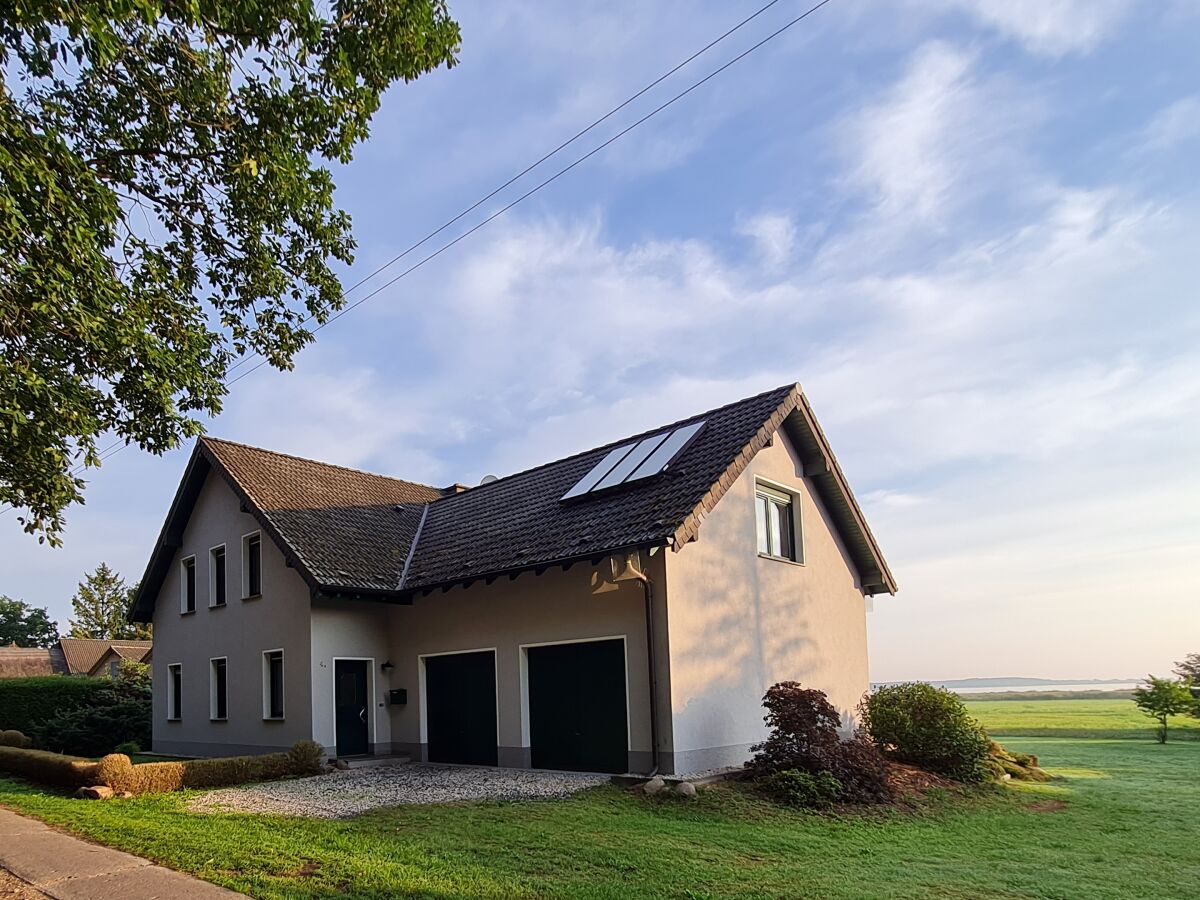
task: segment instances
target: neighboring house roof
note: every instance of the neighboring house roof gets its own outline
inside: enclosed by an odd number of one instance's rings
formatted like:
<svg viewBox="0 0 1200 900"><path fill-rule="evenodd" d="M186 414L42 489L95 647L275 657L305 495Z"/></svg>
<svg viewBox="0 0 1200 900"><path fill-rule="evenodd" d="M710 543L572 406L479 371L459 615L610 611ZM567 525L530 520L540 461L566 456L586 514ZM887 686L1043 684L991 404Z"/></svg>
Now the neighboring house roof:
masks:
<svg viewBox="0 0 1200 900"><path fill-rule="evenodd" d="M0 647L0 678L9 678L39 676L66 673L66 666L61 651L57 648L21 648L14 645Z"/></svg>
<svg viewBox="0 0 1200 900"><path fill-rule="evenodd" d="M415 593L502 574L603 556L614 551L649 546L680 547L695 537L702 521L753 458L780 428L787 432L830 515L868 593L895 592L896 584L799 385L787 386L470 489L439 489L208 438L199 439L138 592L133 617L146 622L205 477L214 467L241 498L244 510L254 515L315 593L407 600ZM704 419L705 426L664 473L611 492L564 504L560 498L614 447Z"/></svg>
<svg viewBox="0 0 1200 900"><path fill-rule="evenodd" d="M113 641L100 639L62 638L60 642L61 651L65 659L68 674L94 674L102 664L105 657L113 654L120 658L142 662L150 655L153 641L135 640L117 640Z"/></svg>

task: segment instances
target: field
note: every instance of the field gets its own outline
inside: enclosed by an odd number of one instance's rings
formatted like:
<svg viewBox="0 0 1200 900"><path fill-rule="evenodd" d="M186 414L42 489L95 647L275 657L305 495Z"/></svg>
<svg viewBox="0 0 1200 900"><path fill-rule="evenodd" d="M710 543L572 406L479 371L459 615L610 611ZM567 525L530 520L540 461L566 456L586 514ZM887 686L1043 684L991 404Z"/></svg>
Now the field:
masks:
<svg viewBox="0 0 1200 900"><path fill-rule="evenodd" d="M1004 700L968 701L966 705L971 714L995 736L1107 738L1153 740L1154 722L1137 709L1131 700L1109 699L1010 701ZM1169 720L1169 740L1200 740L1200 718L1181 716Z"/></svg>
<svg viewBox="0 0 1200 900"><path fill-rule="evenodd" d="M674 796L649 798L614 788L596 789L567 801L400 808L335 822L242 815L202 816L185 811L185 794L103 803L72 801L10 781L0 781L0 803L62 827L259 897L392 896L755 897L1040 898L1200 897L1200 740L1177 741L1161 746L1148 739L1143 719L1127 717L1122 706L1056 710L1051 701L1038 702L1038 715L998 701L971 707L993 729L1063 729L1106 733L1104 737L1006 737L1006 745L1037 754L1062 780L1046 785L1021 785L936 794L912 809L837 817L780 810L739 785L707 788L692 802Z"/></svg>

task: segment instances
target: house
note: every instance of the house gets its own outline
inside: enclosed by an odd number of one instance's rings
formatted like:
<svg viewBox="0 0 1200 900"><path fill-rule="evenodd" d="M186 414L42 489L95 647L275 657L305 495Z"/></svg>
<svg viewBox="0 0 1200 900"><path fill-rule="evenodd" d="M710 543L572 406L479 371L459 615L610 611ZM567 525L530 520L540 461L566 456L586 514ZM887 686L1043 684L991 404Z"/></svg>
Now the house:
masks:
<svg viewBox="0 0 1200 900"><path fill-rule="evenodd" d="M51 675L65 673L67 668L59 647L45 648L26 648L18 647L15 642L10 645L0 647L0 679Z"/></svg>
<svg viewBox="0 0 1200 900"><path fill-rule="evenodd" d="M799 385L790 385L576 455L473 487L432 487L204 437L194 449L136 595L132 618L154 624L154 750L187 756L267 752L310 737L338 756L403 753L420 760L536 768L683 773L740 763L764 733L760 697L773 682L792 678L825 690L848 724L868 681L865 613L870 595L897 590L895 582Z"/></svg>
<svg viewBox="0 0 1200 900"><path fill-rule="evenodd" d="M60 639L59 644L69 674L115 677L122 661L128 660L147 664L151 664L153 642L148 640L115 640L66 637Z"/></svg>

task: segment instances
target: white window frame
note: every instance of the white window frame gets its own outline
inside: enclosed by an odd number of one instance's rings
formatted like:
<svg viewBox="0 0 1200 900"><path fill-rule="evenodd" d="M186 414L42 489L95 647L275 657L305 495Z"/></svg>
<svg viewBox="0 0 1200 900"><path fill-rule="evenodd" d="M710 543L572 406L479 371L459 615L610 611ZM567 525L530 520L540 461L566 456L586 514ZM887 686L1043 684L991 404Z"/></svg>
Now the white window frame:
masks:
<svg viewBox="0 0 1200 900"><path fill-rule="evenodd" d="M241 596L243 600L259 598L262 594L263 584L263 545L261 529L242 535L241 542ZM254 538L258 538L259 554L259 592L255 594L250 593L250 580L249 551L250 541Z"/></svg>
<svg viewBox="0 0 1200 900"><path fill-rule="evenodd" d="M286 717L286 654L282 647L262 651L262 717L264 721L284 721ZM280 655L282 672L280 684L280 707L283 713L278 717L270 715L270 656L276 653Z"/></svg>
<svg viewBox="0 0 1200 900"><path fill-rule="evenodd" d="M790 506L793 550L794 558L758 550L758 555L762 558L802 565L806 564L800 494L795 488L760 478L756 478L754 497L755 545L757 550L757 512L760 498L765 497L770 500L787 502ZM770 542L768 533L768 545Z"/></svg>
<svg viewBox="0 0 1200 900"><path fill-rule="evenodd" d="M183 668L182 663L172 663L167 665L167 722L177 722L182 720ZM179 670L179 698L174 697L174 685L173 670Z"/></svg>
<svg viewBox="0 0 1200 900"><path fill-rule="evenodd" d="M210 722L228 721L229 705L229 677L228 656L209 658L210 716ZM225 709L226 715L222 717L217 716L217 682L215 676L215 668L213 664L219 661L224 661L225 681Z"/></svg>
<svg viewBox="0 0 1200 900"><path fill-rule="evenodd" d="M180 559L180 615L186 615L193 614L196 610L196 604L199 587L195 571L196 559L194 554ZM193 571L193 582L192 609L187 609L188 579L189 562Z"/></svg>
<svg viewBox="0 0 1200 900"><path fill-rule="evenodd" d="M227 545L223 543L212 547L208 550L209 568L209 575L208 590L209 600L208 604L209 608L218 608L228 605L229 594L228 587L228 575L229 563ZM217 604L217 577L215 552L221 550L224 557L225 567L224 583L225 593L225 602Z"/></svg>

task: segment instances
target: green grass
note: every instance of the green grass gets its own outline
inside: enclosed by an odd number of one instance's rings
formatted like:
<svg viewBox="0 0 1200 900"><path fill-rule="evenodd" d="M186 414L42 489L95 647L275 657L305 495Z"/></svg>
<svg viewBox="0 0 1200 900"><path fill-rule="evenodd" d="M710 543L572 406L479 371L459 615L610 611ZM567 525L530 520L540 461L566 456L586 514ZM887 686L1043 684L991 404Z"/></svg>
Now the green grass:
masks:
<svg viewBox="0 0 1200 900"><path fill-rule="evenodd" d="M673 796L651 798L614 788L597 789L560 802L449 805L382 810L349 821L328 821L230 814L207 816L186 812L184 794L105 802L76 801L0 779L0 803L64 828L258 897L506 897L517 896L830 897L964 898L987 897L1191 898L1200 895L1200 743L1039 738L1006 741L1012 748L1037 753L1045 765L1065 776L1060 782L936 794L913 810L834 817L780 810L737 785L707 789L694 802Z"/></svg>
<svg viewBox="0 0 1200 900"><path fill-rule="evenodd" d="M971 714L995 736L1041 736L1099 738L1124 738L1153 740L1154 730L1153 721L1138 710L1132 700L1071 700L1010 701L1004 700L970 701L965 704ZM1200 719L1190 716L1181 716L1170 719L1168 732L1169 740L1200 740Z"/></svg>

